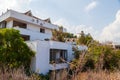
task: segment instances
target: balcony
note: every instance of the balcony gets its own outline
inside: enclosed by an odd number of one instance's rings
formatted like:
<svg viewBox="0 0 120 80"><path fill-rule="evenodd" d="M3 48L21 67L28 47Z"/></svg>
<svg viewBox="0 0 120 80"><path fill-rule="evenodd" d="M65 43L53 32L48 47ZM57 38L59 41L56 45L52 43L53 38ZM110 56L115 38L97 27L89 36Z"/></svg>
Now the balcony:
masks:
<svg viewBox="0 0 120 80"><path fill-rule="evenodd" d="M30 36L30 40L42 40L49 39L53 36L51 35L53 34L41 33L37 31L33 31L28 29L22 28L18 26L13 28L20 31L20 34L25 35L29 35Z"/></svg>
<svg viewBox="0 0 120 80"><path fill-rule="evenodd" d="M61 63L65 63L63 62L67 61L67 55L68 57L67 52L67 50L55 49L50 49L50 63L57 63L55 64Z"/></svg>
<svg viewBox="0 0 120 80"><path fill-rule="evenodd" d="M40 26L42 25L43 27L51 29L58 29L58 26L51 24L40 19L37 19L33 17L22 14L12 10L10 10L5 14L9 13L11 15L8 15L8 16L18 20L24 21L28 23L34 24Z"/></svg>
<svg viewBox="0 0 120 80"><path fill-rule="evenodd" d="M67 51L67 50L54 49L50 49L50 59L49 57L50 61L49 64L50 62L50 70L59 69L67 68L68 66L68 64L64 62L67 62L67 56L68 58Z"/></svg>
<svg viewBox="0 0 120 80"><path fill-rule="evenodd" d="M63 69L68 68L68 64L66 63L61 63L57 64L50 64L50 70L52 70Z"/></svg>

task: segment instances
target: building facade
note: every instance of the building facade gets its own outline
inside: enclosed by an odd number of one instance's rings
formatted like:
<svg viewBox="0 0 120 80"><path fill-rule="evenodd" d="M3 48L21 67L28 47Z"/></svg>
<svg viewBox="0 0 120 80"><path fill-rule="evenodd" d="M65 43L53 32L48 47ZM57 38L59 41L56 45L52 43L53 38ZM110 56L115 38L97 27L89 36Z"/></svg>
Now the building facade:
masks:
<svg viewBox="0 0 120 80"><path fill-rule="evenodd" d="M36 72L39 73L45 74L49 72L51 70L57 70L61 69L68 68L69 65L66 63L73 59L73 55L72 46L73 45L61 42L53 41L50 40L52 36L52 30L54 29L59 30L59 28L58 26L51 23L50 19L48 19L42 20L32 15L31 11L30 11L23 13L18 12L13 10L7 10L7 12L6 12L0 16L0 28L12 28L20 31L20 33L22 37L26 42L29 47L34 51L36 52L35 58L34 56L31 63L31 69Z"/></svg>

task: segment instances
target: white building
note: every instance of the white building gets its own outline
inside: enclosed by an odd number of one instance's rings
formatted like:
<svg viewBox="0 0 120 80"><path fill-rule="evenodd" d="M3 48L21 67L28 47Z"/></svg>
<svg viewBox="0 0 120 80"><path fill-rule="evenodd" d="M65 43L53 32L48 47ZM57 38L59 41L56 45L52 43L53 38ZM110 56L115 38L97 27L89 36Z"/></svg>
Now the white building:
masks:
<svg viewBox="0 0 120 80"><path fill-rule="evenodd" d="M64 69L68 67L68 64L67 63L62 61L61 58L68 62L71 60L72 60L73 57L72 52L72 45L67 44L65 43L53 41L45 41L35 40L37 41L32 41L31 43L31 41L27 43L32 49L35 49L33 50L37 52L37 53L34 58L33 57L31 68L32 66L33 71L45 74L48 72L50 71L48 70L57 70ZM53 64L51 63L55 63L55 65Z"/></svg>
<svg viewBox="0 0 120 80"><path fill-rule="evenodd" d="M106 45L113 47L111 48L115 49L120 49L120 42L115 42L107 41L101 44Z"/></svg>
<svg viewBox="0 0 120 80"><path fill-rule="evenodd" d="M51 39L52 35L52 30L55 29L59 30L58 29L60 28L56 25L51 24L51 23L50 19L42 20L32 15L31 11L25 12L27 13L22 13L11 10L7 10L7 12L6 12L0 16L0 28L13 28L19 30L21 35L26 42L27 42L28 46L36 52L36 54L34 58L32 59L31 66L32 70L36 72L45 74L51 70L61 69L69 67L68 66L68 64L62 60L68 61L72 60L73 56L72 45L66 43L53 41L48 40ZM57 63L55 65L51 64L53 63ZM62 58L63 60L60 59Z"/></svg>

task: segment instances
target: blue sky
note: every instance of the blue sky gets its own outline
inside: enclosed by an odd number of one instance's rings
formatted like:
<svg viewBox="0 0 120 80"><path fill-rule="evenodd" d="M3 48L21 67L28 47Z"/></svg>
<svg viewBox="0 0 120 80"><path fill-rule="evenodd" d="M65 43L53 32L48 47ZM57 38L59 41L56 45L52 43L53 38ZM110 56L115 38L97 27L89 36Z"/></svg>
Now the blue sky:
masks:
<svg viewBox="0 0 120 80"><path fill-rule="evenodd" d="M108 41L120 41L120 32L118 31L120 28L120 7L120 0L10 0L0 0L0 3L2 3L0 6L0 13L5 12L7 8L8 9L11 9L16 10L22 12L24 12L28 10L31 10L35 16L37 16L43 19L50 17L52 21L54 24L63 25L66 29L67 27L68 32L71 32L75 34L79 33L82 30L86 32L87 33L91 33L94 38L98 40ZM114 36L113 34L114 32Z"/></svg>

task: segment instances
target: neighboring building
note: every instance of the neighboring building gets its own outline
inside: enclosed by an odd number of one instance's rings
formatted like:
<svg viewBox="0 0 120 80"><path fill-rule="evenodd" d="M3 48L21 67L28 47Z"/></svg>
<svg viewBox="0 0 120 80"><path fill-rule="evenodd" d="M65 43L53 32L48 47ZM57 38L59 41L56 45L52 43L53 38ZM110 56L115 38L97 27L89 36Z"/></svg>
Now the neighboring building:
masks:
<svg viewBox="0 0 120 80"><path fill-rule="evenodd" d="M88 50L88 47L85 45L77 45L76 40L77 42L77 38L65 38L65 42L72 45L73 48L77 48L78 50L83 51Z"/></svg>
<svg viewBox="0 0 120 80"><path fill-rule="evenodd" d="M111 48L115 49L120 49L120 42L113 42L107 41L101 44L106 45L113 47Z"/></svg>
<svg viewBox="0 0 120 80"><path fill-rule="evenodd" d="M76 45L76 42L77 38L65 38L65 42L72 45Z"/></svg>

